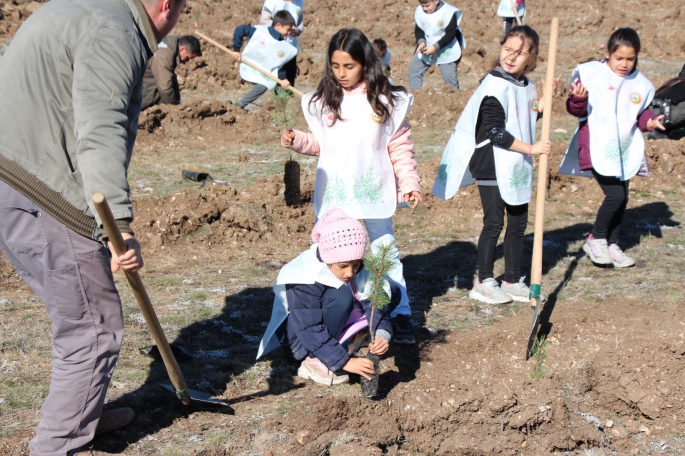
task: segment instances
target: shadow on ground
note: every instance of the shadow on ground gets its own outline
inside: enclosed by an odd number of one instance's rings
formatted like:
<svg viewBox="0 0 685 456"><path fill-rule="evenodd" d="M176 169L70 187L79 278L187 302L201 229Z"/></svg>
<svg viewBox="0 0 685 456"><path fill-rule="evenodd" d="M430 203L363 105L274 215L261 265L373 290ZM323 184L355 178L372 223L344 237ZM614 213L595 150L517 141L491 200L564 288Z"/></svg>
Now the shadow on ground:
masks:
<svg viewBox="0 0 685 456"><path fill-rule="evenodd" d="M236 294L225 297L225 304L220 314L210 319L195 323L183 329L172 344L187 349L194 356L178 360L189 388L205 391L222 398L226 392L226 385L237 381L241 374L254 372L252 380L266 376L267 385L256 393L226 398L229 405L262 396L279 395L300 387L294 383L297 366L286 359L278 350L266 356L273 362L271 368L256 364L255 359L258 344L271 314L273 295L271 287L247 288ZM411 298L418 343L411 346L392 345L388 355L395 358L396 371L388 371L381 376L379 398L383 398L399 384L413 380L421 365L423 348L429 344L444 343L446 331L430 332L426 328L425 313L431 309L434 301L447 293L451 288L470 289L476 271L477 255L476 245L472 242L454 241L423 255L409 255L403 258L404 272ZM152 360L147 381L142 387L108 404L108 408L130 406L138 413L133 425L97 438L97 446L106 451L121 452L133 443L170 426L176 419L187 417L196 411L213 411L219 414L230 413L230 409L198 403L185 407L170 392L159 387L157 383L170 383L162 361ZM555 267L560 260L569 256L573 258L565 273L564 278L550 294L541 315L541 334L548 334L552 326L552 315L559 293L571 277L585 253L580 249L571 252L570 246L585 238L591 229L590 223L580 223L545 233L543 274ZM648 235L661 238L663 226L680 226L666 203L657 202L626 210L622 248L628 250L640 244L641 237ZM524 270L530 270L531 242L527 241L524 256ZM502 245L497 249L498 257L502 256ZM254 390L254 382L249 387Z"/></svg>

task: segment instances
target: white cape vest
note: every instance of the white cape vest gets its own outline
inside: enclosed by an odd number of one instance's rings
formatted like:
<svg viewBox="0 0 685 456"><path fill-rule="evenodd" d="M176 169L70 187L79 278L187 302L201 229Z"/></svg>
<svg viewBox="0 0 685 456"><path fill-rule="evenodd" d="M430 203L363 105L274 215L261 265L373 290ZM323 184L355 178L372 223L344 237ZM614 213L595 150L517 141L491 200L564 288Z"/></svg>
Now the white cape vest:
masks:
<svg viewBox="0 0 685 456"><path fill-rule="evenodd" d="M494 96L501 104L506 114L506 130L519 140L532 145L535 137L537 114L536 87L530 80L526 87L520 87L499 77L487 75L466 106L450 138L443 154L433 189L433 194L442 199L449 199L455 195L459 187L471 184L474 180L469 170L469 162L477 146L475 140L478 115L482 101L487 96ZM526 155L493 146L497 181L503 200L509 205L520 205L530 202L532 190L532 159Z"/></svg>
<svg viewBox="0 0 685 456"><path fill-rule="evenodd" d="M260 344L257 359L281 345L274 333L288 316L289 311L286 293L286 284L313 284L317 282L337 289L343 286L350 286L334 276L326 264L318 260L317 255L318 244L314 243L311 247L283 267L279 273L273 287L275 295L271 319Z"/></svg>
<svg viewBox="0 0 685 456"><path fill-rule="evenodd" d="M655 89L651 82L637 70L624 77L617 76L606 63L599 62L588 62L577 67L570 81L574 82L579 79L588 91L588 126L590 134L590 154L593 167L599 174L627 180L635 176L641 168L645 158L644 139L638 127L638 117L649 105L653 98ZM578 131L577 129L561 163L559 173L594 177L589 171L581 172L578 159Z"/></svg>
<svg viewBox="0 0 685 456"><path fill-rule="evenodd" d="M280 41L272 37L266 26L258 25L255 32L242 53L243 57L259 66L276 77L278 77L278 70L286 63L297 55L297 49L285 41ZM240 65L240 76L245 80L257 84L265 85L270 91L274 88L276 83L256 70L242 63Z"/></svg>
<svg viewBox="0 0 685 456"><path fill-rule="evenodd" d="M503 18L515 18L514 11L512 7L512 1L516 4L516 0L501 0L498 10L497 15ZM525 1L517 6L518 16L522 19L525 15Z"/></svg>
<svg viewBox="0 0 685 456"><path fill-rule="evenodd" d="M325 112L321 118L320 104L313 105L309 104L314 92L310 92L303 97L302 102L303 113L310 129L321 146L313 199L315 212L318 216L333 208L340 208L349 216L358 219L381 219L390 217L394 214L397 204L397 188L395 175L388 151L388 144L400 127L413 102L413 95L400 93L390 119L383 124L379 115L373 112L365 94L343 96L341 104L341 115L343 120L339 120L331 127L333 115Z"/></svg>
<svg viewBox="0 0 685 456"><path fill-rule="evenodd" d="M291 14L295 20L295 24L299 23L300 16L304 7L304 0L294 0L290 1L280 0L266 0L262 9L266 9L271 12L272 16L279 11L285 10ZM299 37L287 36L285 40L299 50Z"/></svg>
<svg viewBox="0 0 685 456"><path fill-rule="evenodd" d="M462 18L462 12L457 8L444 2L441 8L431 14L425 13L420 5L415 12L415 20L417 25L424 31L427 46L435 44L444 36L446 27L456 13L457 19L457 26L458 28ZM459 60L461 56L461 50L466 48L466 43L462 33L462 41L458 44L456 37L450 44L431 55L421 54L420 56L423 62L428 65L450 63Z"/></svg>

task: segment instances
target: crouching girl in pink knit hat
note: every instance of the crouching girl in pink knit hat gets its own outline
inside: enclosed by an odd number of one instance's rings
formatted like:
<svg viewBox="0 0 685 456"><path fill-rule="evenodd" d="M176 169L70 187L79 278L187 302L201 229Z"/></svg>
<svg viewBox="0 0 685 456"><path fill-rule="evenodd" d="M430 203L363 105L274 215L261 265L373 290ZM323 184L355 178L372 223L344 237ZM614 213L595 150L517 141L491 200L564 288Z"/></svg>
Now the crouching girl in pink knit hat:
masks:
<svg viewBox="0 0 685 456"><path fill-rule="evenodd" d="M348 373L360 375L370 380L369 376L375 374L373 362L365 358L356 358L343 346L357 333L368 329L371 306L364 293L367 275L362 265L366 246L366 232L362 224L336 208L325 213L314 227L312 234L313 245L282 268L273 287L275 296L271 320L259 347L257 358L282 345L287 357L301 362L297 375L327 385L349 382ZM388 349L392 334L390 315L401 299L400 288L390 280L391 304L377 311L374 321L375 341L370 346L371 353L382 356Z"/></svg>

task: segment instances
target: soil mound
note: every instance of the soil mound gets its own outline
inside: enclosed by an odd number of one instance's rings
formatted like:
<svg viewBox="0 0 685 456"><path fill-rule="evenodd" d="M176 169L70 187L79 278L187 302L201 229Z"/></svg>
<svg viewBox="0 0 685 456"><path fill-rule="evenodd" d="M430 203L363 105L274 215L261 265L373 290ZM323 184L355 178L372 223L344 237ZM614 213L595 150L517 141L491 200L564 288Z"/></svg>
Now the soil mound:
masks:
<svg viewBox="0 0 685 456"><path fill-rule="evenodd" d="M282 173L261 181L251 188L241 191L228 187L211 184L198 193L178 193L170 197L138 200L133 203L136 216L133 226L143 246L154 251L168 244L186 240L189 244L199 242L219 246L253 247L258 244L267 251L281 243L286 243L305 246L310 243L309 234L314 221L313 207L309 202L287 207L285 200L285 187ZM304 175L301 184L304 202L310 200L313 189L313 176Z"/></svg>
<svg viewBox="0 0 685 456"><path fill-rule="evenodd" d="M542 379L527 379L532 364L524 361L524 347L514 341L526 340L528 315L515 317L509 322L477 330L446 333L421 349L420 375L399 387L389 388L405 380L411 368L412 353L396 354L394 367L386 364L381 373L381 398L376 401L327 397L312 405L312 420L299 413L277 427L299 436L304 445L294 440L275 454L344 454L349 447L368 448L368 454L393 454L400 447L404 452L441 455L466 454L542 454L602 447L630 449L647 444L650 435L670 426L682 415L685 372L685 342L667 335L682 333L682 324L664 315L675 316L677 309L656 309L633 302L604 301L601 305L586 304L555 309L555 324L550 331L546 372ZM653 321L665 321L665 325L655 328Z"/></svg>

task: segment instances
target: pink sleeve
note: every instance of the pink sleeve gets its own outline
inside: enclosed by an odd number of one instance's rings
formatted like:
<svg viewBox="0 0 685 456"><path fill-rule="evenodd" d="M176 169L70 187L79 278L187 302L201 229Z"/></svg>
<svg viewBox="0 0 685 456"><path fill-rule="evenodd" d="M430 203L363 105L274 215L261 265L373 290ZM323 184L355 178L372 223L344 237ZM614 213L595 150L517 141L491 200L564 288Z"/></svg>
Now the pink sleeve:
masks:
<svg viewBox="0 0 685 456"><path fill-rule="evenodd" d="M638 120L638 126L641 131L644 132L650 131L647 126L648 122L657 116L648 108L639 115Z"/></svg>
<svg viewBox="0 0 685 456"><path fill-rule="evenodd" d="M320 146L315 136L310 129L307 133L297 130L293 130L295 133L295 137L291 149L296 152L304 155L315 156L320 155Z"/></svg>
<svg viewBox="0 0 685 456"><path fill-rule="evenodd" d="M414 158L414 152L413 143L411 140L411 127L405 119L388 145L388 150L395 175L398 181L400 197L413 191L421 193L420 178L417 169L417 164Z"/></svg>

